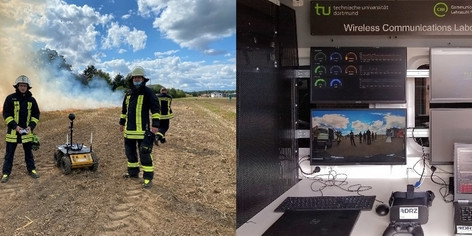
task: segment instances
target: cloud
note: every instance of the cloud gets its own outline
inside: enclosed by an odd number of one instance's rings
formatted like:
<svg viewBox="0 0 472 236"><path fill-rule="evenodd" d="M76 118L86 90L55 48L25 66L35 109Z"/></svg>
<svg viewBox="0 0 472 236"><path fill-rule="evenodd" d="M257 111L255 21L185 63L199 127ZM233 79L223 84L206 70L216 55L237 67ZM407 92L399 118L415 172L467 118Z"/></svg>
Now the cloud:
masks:
<svg viewBox="0 0 472 236"><path fill-rule="evenodd" d="M30 32L37 36L37 40L44 44L44 47L56 50L66 57L68 62L72 62L72 66L95 64L94 50L97 48L96 38L101 34L96 27L103 27L114 18L112 15L106 14L103 15L86 5L82 6L78 6L73 4L68 4L59 0L47 0L45 6L45 11L41 14L41 18L38 22L36 30Z"/></svg>
<svg viewBox="0 0 472 236"><path fill-rule="evenodd" d="M211 49L207 49L209 50L204 50L204 54L209 55L224 55L228 53L224 50L219 50Z"/></svg>
<svg viewBox="0 0 472 236"><path fill-rule="evenodd" d="M161 11L166 7L166 2L167 4L168 0L137 0L139 14L145 17L150 17L152 13L153 14L159 13Z"/></svg>
<svg viewBox="0 0 472 236"><path fill-rule="evenodd" d="M386 123L386 127L387 129L392 128L404 128L406 125L404 116L401 116L393 115L389 113L387 113L384 118L384 119Z"/></svg>
<svg viewBox="0 0 472 236"><path fill-rule="evenodd" d="M312 122L313 126L317 125L337 129L346 129L349 122L349 118L341 114L327 114L320 117L313 117L313 121Z"/></svg>
<svg viewBox="0 0 472 236"><path fill-rule="evenodd" d="M236 86L234 76L236 72L236 66L233 64L220 63L207 65L204 61L191 62L182 60L179 56L174 55L165 57L159 57L155 59L137 60L132 62L128 62L122 59L109 61L100 64L99 67L103 68L107 71L113 71L112 77L119 73L125 76L136 66L142 66L146 71L147 77L150 77L150 84L159 84L167 87L180 89L188 92L208 90L208 89L233 90Z"/></svg>
<svg viewBox="0 0 472 236"><path fill-rule="evenodd" d="M351 127L352 127L354 131L352 131L356 134L360 132L364 132L370 128L370 125L359 120L356 120L351 123Z"/></svg>
<svg viewBox="0 0 472 236"><path fill-rule="evenodd" d="M178 52L180 50L167 50L169 51L161 52L156 52L153 54L157 57L167 56L172 55Z"/></svg>
<svg viewBox="0 0 472 236"><path fill-rule="evenodd" d="M79 6L58 0L48 0L44 12L36 23L39 27L31 31L40 42L44 43L46 48L50 48L55 50L66 57L67 61L73 65L75 69L82 68L88 65L97 64L102 56L107 56L102 53L100 56L95 55L99 46L97 38L102 38L101 43L101 49L117 49L119 53L123 53L127 50L121 47L131 47L133 52L144 49L146 45L147 36L145 32L135 28L131 29L127 26L123 26L116 22L113 15L109 14L103 14L88 5ZM100 30L105 30L107 35L101 35Z"/></svg>
<svg viewBox="0 0 472 236"><path fill-rule="evenodd" d="M138 9L129 9L116 19L112 13L104 14L98 9L87 5L79 6L60 0L20 0L10 1L0 0L0 67L5 68L3 72L5 78L9 78L13 81L19 74L30 74L35 85L38 73L24 60L39 49L49 48L56 51L66 59L76 73L81 73L89 64L109 73L113 77L118 73L125 75L136 65L145 64L152 82L187 91L197 91L211 89L233 90L236 86L235 76L236 72L234 51L226 52L227 48L221 49L212 46L225 37L234 36L235 28L235 2L226 0L176 1L161 0L153 1L138 0ZM176 45L168 46L168 40L163 40L162 50L160 45L156 45L150 35L158 35L151 26L151 22L172 20L171 12L175 12L175 20L166 25L160 26L159 30L183 47L175 49ZM226 59L189 61L189 55L195 56L197 53L203 56L212 55L221 55ZM0 93L4 94L11 91L11 84L0 86ZM195 49L200 51L189 53L189 49ZM137 23L148 22L147 27ZM121 24L121 19L128 19ZM143 31L149 28L150 32ZM128 26L122 24L129 22Z"/></svg>
<svg viewBox="0 0 472 236"><path fill-rule="evenodd" d="M130 18L131 16L131 14L126 14L121 17L123 20L126 20Z"/></svg>
<svg viewBox="0 0 472 236"><path fill-rule="evenodd" d="M120 26L117 22L112 22L110 26L107 31L107 36L103 40L102 47L103 49L118 48L124 44L132 46L134 52L145 48L146 44L147 36L145 32L134 28L131 31L130 28L126 26Z"/></svg>
<svg viewBox="0 0 472 236"><path fill-rule="evenodd" d="M235 32L235 1L221 0L192 0L172 1L138 0L138 12L143 16L155 16L153 27L157 29L167 38L175 42L184 48L206 51L211 49L211 43L219 39L232 36ZM224 53L223 51L214 51Z"/></svg>

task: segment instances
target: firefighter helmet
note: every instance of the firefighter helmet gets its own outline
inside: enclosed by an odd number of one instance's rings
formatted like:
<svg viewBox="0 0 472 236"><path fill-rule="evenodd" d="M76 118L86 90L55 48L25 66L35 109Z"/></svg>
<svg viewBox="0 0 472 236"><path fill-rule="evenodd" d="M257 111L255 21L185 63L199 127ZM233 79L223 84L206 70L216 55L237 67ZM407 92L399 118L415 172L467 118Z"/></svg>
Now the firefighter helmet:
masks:
<svg viewBox="0 0 472 236"><path fill-rule="evenodd" d="M131 78L132 78L136 76L141 76L143 77L145 82L149 81L147 80L150 80L145 77L146 75L144 68L140 66L138 66L134 68L131 73Z"/></svg>
<svg viewBox="0 0 472 236"><path fill-rule="evenodd" d="M131 73L131 76L140 76L145 77L145 71L142 67L138 66L139 67L135 67Z"/></svg>
<svg viewBox="0 0 472 236"><path fill-rule="evenodd" d="M15 84L13 86L16 88L17 87L19 83L23 83L27 84L28 88L31 89L31 83L30 79L26 76L25 75L21 75L15 80Z"/></svg>

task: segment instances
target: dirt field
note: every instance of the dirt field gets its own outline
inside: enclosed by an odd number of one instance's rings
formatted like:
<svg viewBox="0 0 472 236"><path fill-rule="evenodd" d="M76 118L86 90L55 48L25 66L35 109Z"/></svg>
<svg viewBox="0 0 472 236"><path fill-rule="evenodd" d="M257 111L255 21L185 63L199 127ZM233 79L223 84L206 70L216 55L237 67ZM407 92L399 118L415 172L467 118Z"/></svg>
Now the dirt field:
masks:
<svg viewBox="0 0 472 236"><path fill-rule="evenodd" d="M118 124L120 108L85 110L42 112L36 132L40 138L41 146L39 150L34 152L39 179L33 179L27 175L22 147L18 146L11 176L9 182L0 184L0 231L2 235L234 235L236 211L235 203L236 193L235 165L236 161L236 101L225 99L198 98L174 99L173 106L175 115L167 135L167 143L154 148L153 152L155 173L152 189L142 189L141 184L142 179L136 180L123 179L121 175L126 171L126 158L124 154L123 140ZM88 146L90 142L90 133L93 132L93 150L100 159L98 170L94 172L84 169L74 169L70 175L64 175L54 163L53 156L57 145L64 144L69 130L68 114L72 112L77 116L74 122L74 143L83 143ZM5 151L5 125L2 119L0 126L0 160L2 164Z"/></svg>

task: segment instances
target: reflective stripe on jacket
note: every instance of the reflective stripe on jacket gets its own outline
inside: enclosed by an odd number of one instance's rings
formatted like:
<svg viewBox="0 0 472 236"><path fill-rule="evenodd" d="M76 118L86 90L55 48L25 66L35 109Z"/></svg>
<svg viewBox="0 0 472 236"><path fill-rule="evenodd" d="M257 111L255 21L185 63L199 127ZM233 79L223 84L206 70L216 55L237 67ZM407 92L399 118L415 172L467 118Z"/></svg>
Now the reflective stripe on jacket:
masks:
<svg viewBox="0 0 472 236"><path fill-rule="evenodd" d="M172 98L171 96L165 93L162 93L157 95L159 102L159 103L161 110L161 115L160 119L171 119L175 116L174 115L171 108Z"/></svg>
<svg viewBox="0 0 472 236"><path fill-rule="evenodd" d="M24 95L19 92L12 93L6 98L3 109L3 117L8 128L7 127L6 141L13 143L19 142L24 143L33 141L33 130L39 122L40 111L38 105L36 101L32 96L31 92L27 91ZM30 126L31 130L28 134L20 135L16 130L17 125L23 128Z"/></svg>
<svg viewBox="0 0 472 236"><path fill-rule="evenodd" d="M137 89L130 90L132 92L127 93L124 99L122 107L122 112L120 115L120 119L119 123L124 126L124 137L130 139L144 139L144 135L146 128L150 128L149 112L151 112L152 127L159 127L160 113L160 109L158 101L156 96L153 91L149 88L143 85Z"/></svg>

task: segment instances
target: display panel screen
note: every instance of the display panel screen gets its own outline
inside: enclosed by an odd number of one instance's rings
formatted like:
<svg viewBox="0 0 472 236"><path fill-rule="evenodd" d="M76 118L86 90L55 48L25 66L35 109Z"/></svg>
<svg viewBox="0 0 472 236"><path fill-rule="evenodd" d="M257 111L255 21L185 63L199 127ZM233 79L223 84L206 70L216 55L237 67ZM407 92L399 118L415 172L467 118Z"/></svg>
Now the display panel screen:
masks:
<svg viewBox="0 0 472 236"><path fill-rule="evenodd" d="M379 165L383 164L387 165L397 165L406 164L406 109L402 108L381 108L359 109L326 109L311 109L310 135L311 165Z"/></svg>
<svg viewBox="0 0 472 236"><path fill-rule="evenodd" d="M460 195L460 197L454 196L455 201L456 200L468 199L472 196L469 195L472 194L472 172L470 171L472 168L472 144L454 143L454 163L455 177L458 179L455 182L455 195Z"/></svg>
<svg viewBox="0 0 472 236"><path fill-rule="evenodd" d="M453 164L454 143L472 143L472 122L470 122L472 115L472 108L435 108L430 110L430 125L429 129L430 133L430 160L432 165L448 165Z"/></svg>
<svg viewBox="0 0 472 236"><path fill-rule="evenodd" d="M406 102L405 88L406 80L406 48L386 47L379 48L369 47L340 48L332 47L312 47L310 52L311 62L310 75L311 103L318 103L340 102L349 103L402 103Z"/></svg>
<svg viewBox="0 0 472 236"><path fill-rule="evenodd" d="M431 48L430 51L431 85L431 103L447 103L468 102L472 102L472 94L471 90L472 86L472 48Z"/></svg>

